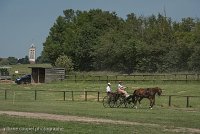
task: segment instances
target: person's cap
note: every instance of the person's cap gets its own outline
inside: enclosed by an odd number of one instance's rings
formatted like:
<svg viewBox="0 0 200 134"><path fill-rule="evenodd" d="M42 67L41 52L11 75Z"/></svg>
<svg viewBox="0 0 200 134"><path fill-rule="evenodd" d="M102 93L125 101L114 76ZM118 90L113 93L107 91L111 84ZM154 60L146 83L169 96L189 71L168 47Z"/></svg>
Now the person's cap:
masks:
<svg viewBox="0 0 200 134"><path fill-rule="evenodd" d="M111 85L111 83L108 83L108 85Z"/></svg>

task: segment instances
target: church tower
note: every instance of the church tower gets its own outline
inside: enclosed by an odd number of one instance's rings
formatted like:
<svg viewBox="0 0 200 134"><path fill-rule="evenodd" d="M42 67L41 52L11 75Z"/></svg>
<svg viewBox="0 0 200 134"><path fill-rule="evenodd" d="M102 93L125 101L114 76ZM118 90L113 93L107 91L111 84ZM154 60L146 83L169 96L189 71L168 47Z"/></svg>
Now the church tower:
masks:
<svg viewBox="0 0 200 134"><path fill-rule="evenodd" d="M36 56L36 46L35 48L34 44L32 44L29 50L29 60L30 64L35 64Z"/></svg>

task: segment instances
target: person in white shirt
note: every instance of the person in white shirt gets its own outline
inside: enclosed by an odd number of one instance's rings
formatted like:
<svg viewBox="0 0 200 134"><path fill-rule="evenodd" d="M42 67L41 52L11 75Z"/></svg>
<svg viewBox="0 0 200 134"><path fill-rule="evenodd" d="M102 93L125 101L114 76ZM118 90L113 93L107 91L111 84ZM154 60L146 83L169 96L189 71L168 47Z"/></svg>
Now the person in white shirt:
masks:
<svg viewBox="0 0 200 134"><path fill-rule="evenodd" d="M120 94L125 95L123 96L128 97L129 95L125 90L126 87L122 86L122 82L120 81L119 80L117 92Z"/></svg>
<svg viewBox="0 0 200 134"><path fill-rule="evenodd" d="M108 83L106 89L107 94L110 94L112 92L111 87L111 83Z"/></svg>

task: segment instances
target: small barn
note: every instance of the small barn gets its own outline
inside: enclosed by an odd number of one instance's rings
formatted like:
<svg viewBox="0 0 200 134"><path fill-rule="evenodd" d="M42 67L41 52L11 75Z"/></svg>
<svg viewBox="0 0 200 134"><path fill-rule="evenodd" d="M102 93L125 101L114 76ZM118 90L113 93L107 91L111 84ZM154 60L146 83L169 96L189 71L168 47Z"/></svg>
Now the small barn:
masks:
<svg viewBox="0 0 200 134"><path fill-rule="evenodd" d="M65 69L63 68L53 68L37 67L28 67L31 68L31 73L32 71L31 76L32 74L31 83L48 83L54 81L63 80L65 77Z"/></svg>

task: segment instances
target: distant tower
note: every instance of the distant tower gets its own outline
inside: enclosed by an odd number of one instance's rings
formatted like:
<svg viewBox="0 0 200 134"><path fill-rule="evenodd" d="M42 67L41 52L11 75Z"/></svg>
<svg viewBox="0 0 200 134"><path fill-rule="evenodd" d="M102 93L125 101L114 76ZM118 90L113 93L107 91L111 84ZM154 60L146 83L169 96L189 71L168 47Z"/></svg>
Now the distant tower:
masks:
<svg viewBox="0 0 200 134"><path fill-rule="evenodd" d="M36 46L35 48L34 44L32 44L29 50L29 60L30 64L35 64L36 56Z"/></svg>

